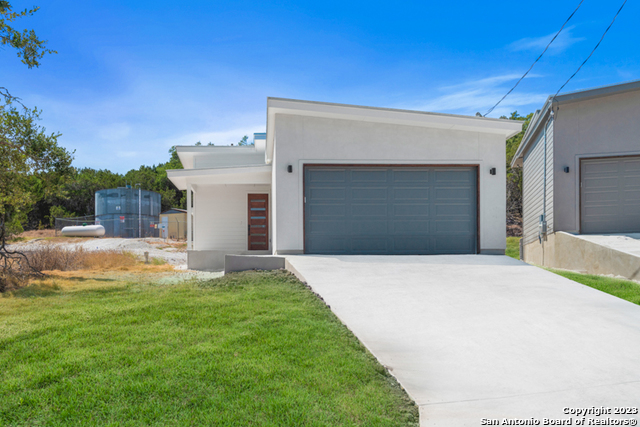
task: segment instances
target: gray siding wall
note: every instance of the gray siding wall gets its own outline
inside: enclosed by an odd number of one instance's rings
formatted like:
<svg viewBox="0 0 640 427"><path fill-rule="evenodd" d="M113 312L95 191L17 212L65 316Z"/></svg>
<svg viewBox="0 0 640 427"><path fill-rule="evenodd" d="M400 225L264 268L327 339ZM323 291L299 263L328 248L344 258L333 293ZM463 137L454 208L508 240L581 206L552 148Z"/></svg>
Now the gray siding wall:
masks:
<svg viewBox="0 0 640 427"><path fill-rule="evenodd" d="M554 202L555 230L576 233L580 231L580 217L579 213L580 201L580 160L595 157L640 155L640 91L636 91L571 103L561 104L555 119L555 137L558 143L554 151L555 174L554 189L555 198ZM571 167L569 173L562 172L565 166Z"/></svg>
<svg viewBox="0 0 640 427"><path fill-rule="evenodd" d="M524 156L523 171L523 243L527 244L536 240L538 236L539 217L543 214L543 205L544 193L543 189L544 175L544 127L541 127L542 131L538 135L535 143ZM554 166L554 143L553 133L554 123L550 123L547 128L547 223L549 233L554 232L554 199L553 195L554 189Z"/></svg>

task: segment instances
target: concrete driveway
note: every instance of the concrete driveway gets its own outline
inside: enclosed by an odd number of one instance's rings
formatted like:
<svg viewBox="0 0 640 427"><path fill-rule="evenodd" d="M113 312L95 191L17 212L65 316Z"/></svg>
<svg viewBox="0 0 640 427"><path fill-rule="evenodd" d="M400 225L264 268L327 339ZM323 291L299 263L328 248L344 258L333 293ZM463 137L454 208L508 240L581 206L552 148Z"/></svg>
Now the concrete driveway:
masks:
<svg viewBox="0 0 640 427"><path fill-rule="evenodd" d="M572 417L573 426L580 418L564 413L571 408L609 407L613 413L598 416L586 415L587 419L640 419L638 415L613 414L614 407L640 407L640 306L622 300L505 256L286 256L290 264L327 303L336 314L399 381L419 406L422 426L467 426L490 425L484 419L494 420L535 418L544 426L544 419L565 420Z"/></svg>

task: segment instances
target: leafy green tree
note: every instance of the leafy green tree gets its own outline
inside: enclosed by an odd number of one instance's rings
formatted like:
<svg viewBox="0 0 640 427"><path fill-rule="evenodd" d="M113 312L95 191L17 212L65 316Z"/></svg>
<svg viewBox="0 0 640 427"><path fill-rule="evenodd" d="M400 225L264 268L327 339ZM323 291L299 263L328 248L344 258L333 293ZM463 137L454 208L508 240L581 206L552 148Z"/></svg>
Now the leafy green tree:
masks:
<svg viewBox="0 0 640 427"><path fill-rule="evenodd" d="M152 166L142 166L138 169L132 169L123 175L106 170L97 170L90 168L72 169L70 179L56 193L37 202L29 213L27 225L28 229L34 229L41 223L52 223L54 217L85 216L95 215L95 192L104 189L122 187L128 184L140 184L142 189L155 191L161 194L163 210L174 208L186 208L186 192L178 190L167 177L167 170L183 168L175 147L171 147L169 151L170 157L167 162Z"/></svg>
<svg viewBox="0 0 640 427"><path fill-rule="evenodd" d="M522 168L519 167L511 168L511 162L520 144L528 126L533 116L533 112L525 116L521 116L516 110L509 117L503 116L501 118L506 119L523 121L523 128L521 132L506 141L506 155L507 177L507 220L508 226L515 226L514 229L519 229L522 224ZM512 231L508 228L508 234L519 234Z"/></svg>
<svg viewBox="0 0 640 427"><path fill-rule="evenodd" d="M17 232L22 231L22 222L35 203L58 192L71 171L72 153L57 145L58 134L46 134L45 129L36 124L40 113L37 109L31 110L24 109L23 113L8 104L0 108L0 259L2 263L0 273L0 292L6 287L12 264L19 258L28 263L24 255L8 250L5 245L8 237Z"/></svg>
<svg viewBox="0 0 640 427"><path fill-rule="evenodd" d="M58 134L46 134L45 129L36 124L40 113L37 109L27 110L23 113L9 105L0 108L0 220L3 227L2 233L5 237L9 233L20 229L20 224L16 221L28 211L34 203L57 192L64 183L71 170L72 154L57 144ZM4 229L4 225L10 225L9 231Z"/></svg>
<svg viewBox="0 0 640 427"><path fill-rule="evenodd" d="M242 139L238 142L238 146L245 146L254 145L253 142L251 143L248 142L248 136L246 135L241 138Z"/></svg>

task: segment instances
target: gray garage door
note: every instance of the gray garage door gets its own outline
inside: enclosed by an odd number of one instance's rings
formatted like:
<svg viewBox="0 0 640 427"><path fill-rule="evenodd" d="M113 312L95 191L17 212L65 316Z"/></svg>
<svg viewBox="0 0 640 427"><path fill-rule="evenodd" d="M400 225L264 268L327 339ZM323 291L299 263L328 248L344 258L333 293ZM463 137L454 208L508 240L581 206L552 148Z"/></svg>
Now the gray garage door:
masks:
<svg viewBox="0 0 640 427"><path fill-rule="evenodd" d="M581 161L581 233L619 233L640 232L640 156L602 159L586 159Z"/></svg>
<svg viewBox="0 0 640 427"><path fill-rule="evenodd" d="M472 254L477 252L477 173L475 167L342 167L306 166L304 171L305 189L305 252L316 254Z"/></svg>

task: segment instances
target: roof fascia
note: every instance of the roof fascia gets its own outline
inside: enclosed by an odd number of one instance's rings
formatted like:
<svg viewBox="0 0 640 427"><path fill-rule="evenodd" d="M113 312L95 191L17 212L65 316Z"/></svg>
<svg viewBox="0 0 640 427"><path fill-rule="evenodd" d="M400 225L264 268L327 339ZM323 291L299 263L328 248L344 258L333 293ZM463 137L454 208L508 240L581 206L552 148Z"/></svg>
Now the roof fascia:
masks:
<svg viewBox="0 0 640 427"><path fill-rule="evenodd" d="M596 98L640 90L640 80L614 85L606 86L590 89L571 92L560 95L554 99L559 103L566 103L590 100Z"/></svg>
<svg viewBox="0 0 640 427"><path fill-rule="evenodd" d="M329 103L276 98L267 98L267 162L269 163L273 157L275 135L274 128L276 114L283 114L352 120L435 128L500 134L508 138L521 131L522 123L510 120L427 112Z"/></svg>
<svg viewBox="0 0 640 427"><path fill-rule="evenodd" d="M248 154L252 154L256 151L254 145L248 146L176 146L176 150L179 158L182 164L185 169L193 169L194 163L194 159L197 155L206 154L220 154L225 153Z"/></svg>
<svg viewBox="0 0 640 427"><path fill-rule="evenodd" d="M539 132L541 123L546 123L546 118L548 118L553 102L553 98L549 95L542 109L537 111L529 125L518 148L515 153L511 163L511 167L522 166L522 160L526 151L527 151L530 145L535 141L535 137Z"/></svg>
<svg viewBox="0 0 640 427"><path fill-rule="evenodd" d="M257 165L255 166L239 166L220 168L194 169L177 169L167 170L167 176L179 190L187 190L187 181L195 180L200 178L208 181L214 185L216 178L224 179L226 184L239 183L255 183L259 184L266 183L270 183L271 175L271 165Z"/></svg>

